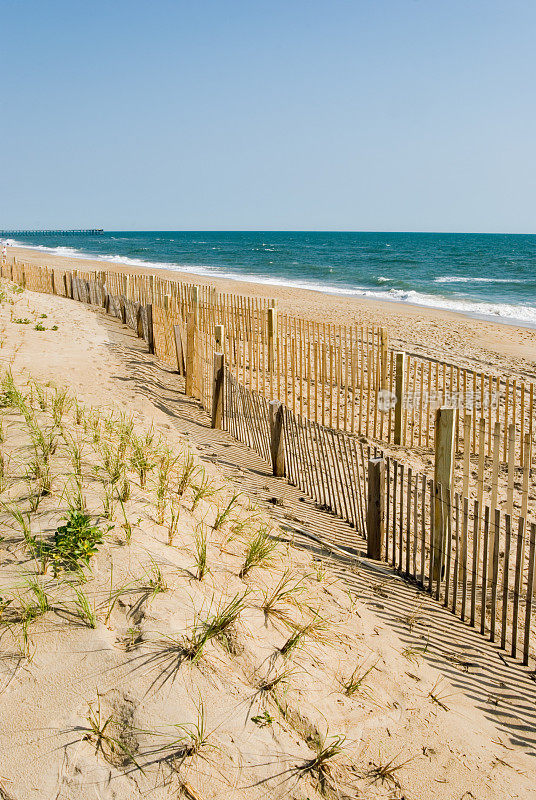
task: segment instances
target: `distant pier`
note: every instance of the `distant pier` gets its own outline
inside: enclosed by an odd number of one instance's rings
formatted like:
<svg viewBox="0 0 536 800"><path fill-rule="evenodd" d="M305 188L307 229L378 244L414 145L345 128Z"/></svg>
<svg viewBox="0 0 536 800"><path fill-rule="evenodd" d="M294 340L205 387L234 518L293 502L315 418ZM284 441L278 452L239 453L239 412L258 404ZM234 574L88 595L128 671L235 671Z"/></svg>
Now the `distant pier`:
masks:
<svg viewBox="0 0 536 800"><path fill-rule="evenodd" d="M12 236L19 235L100 235L104 233L103 229L73 229L69 230L0 230L0 236L4 236L8 235Z"/></svg>

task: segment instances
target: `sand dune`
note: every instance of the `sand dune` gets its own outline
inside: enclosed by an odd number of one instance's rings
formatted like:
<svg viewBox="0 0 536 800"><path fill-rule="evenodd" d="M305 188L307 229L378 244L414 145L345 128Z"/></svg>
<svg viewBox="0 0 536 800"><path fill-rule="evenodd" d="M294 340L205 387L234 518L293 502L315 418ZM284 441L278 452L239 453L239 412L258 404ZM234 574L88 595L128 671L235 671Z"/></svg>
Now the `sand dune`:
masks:
<svg viewBox="0 0 536 800"><path fill-rule="evenodd" d="M492 798L533 796L535 731L531 681L519 666L502 663L495 650L424 596L391 575L388 568L341 556L335 543L353 535L350 529L303 502L299 492L270 478L247 450L223 433L209 431L202 409L184 397L178 377L151 358L130 331L101 312L59 297L13 292L5 283L5 298L0 306L0 358L23 398L5 377L2 386L3 503L0 579L4 609L0 631L2 726L0 741L0 783L5 798L172 798L311 798L318 797ZM78 502L78 484L85 499L91 525L103 533L94 555L77 569L44 548ZM37 428L50 443L49 478L35 467ZM227 610L228 624L196 650L207 626ZM179 501L171 502L190 463L194 472ZM30 535L25 537L15 510L29 510ZM268 600L279 585L287 591L269 612ZM179 459L169 469L170 488L163 486L167 457ZM254 542L261 561L245 569ZM317 544L320 527L333 550ZM270 498L277 493L282 503L270 513ZM203 544L206 540L206 571L201 576ZM145 479L139 445L148 462ZM216 519L232 503L227 518Z"/></svg>

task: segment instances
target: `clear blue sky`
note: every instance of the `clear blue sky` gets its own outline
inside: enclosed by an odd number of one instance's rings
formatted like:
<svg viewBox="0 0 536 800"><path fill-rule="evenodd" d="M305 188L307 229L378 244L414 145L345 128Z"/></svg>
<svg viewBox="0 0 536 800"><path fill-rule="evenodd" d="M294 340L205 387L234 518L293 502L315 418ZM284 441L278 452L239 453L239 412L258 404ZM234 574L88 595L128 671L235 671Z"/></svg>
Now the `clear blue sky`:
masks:
<svg viewBox="0 0 536 800"><path fill-rule="evenodd" d="M536 232L536 1L527 0L161 0L0 0L0 227L100 226L110 229L264 229L492 231Z"/></svg>

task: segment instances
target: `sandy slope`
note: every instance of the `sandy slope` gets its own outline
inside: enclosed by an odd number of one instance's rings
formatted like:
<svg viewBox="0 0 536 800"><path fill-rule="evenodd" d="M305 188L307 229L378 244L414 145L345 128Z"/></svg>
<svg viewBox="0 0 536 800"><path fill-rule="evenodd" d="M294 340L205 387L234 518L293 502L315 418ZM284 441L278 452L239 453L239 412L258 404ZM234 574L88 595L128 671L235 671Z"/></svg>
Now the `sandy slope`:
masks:
<svg viewBox="0 0 536 800"><path fill-rule="evenodd" d="M99 612L94 630L76 619L74 587L48 573L37 578L49 592L51 609L30 624L28 651L21 656L21 626L12 615L32 595L24 581L36 568L8 514L2 515L4 540L0 545L0 595L14 597L0 639L1 732L0 737L0 782L6 798L25 800L32 798L175 798L315 798L334 787L341 797L404 797L409 799L534 797L535 731L530 679L513 663L504 668L491 647L448 615L436 613L432 602L391 577L388 570L354 562L343 569L334 557L314 561L297 532L295 547L282 542L270 568L256 568L240 579L247 534L242 530L229 543L230 525L210 533L215 513L237 490L273 493L272 485L245 451L223 434L208 432L202 412L173 389L179 380L144 353L143 344L116 321L70 300L25 292L0 305L0 359L21 384L33 379L66 387L80 402L108 414L131 413L140 432L152 426L184 460L186 443L199 453L218 492L191 512L192 490L184 496L179 531L170 547L165 526L156 523L154 476L143 490L132 471L128 517L134 528L128 544L120 513L96 556L83 589ZM261 611L263 589L274 586L290 565L296 578L305 576L299 606L284 607L298 625L320 613L330 624L304 638L302 645L286 657L281 652L290 630ZM3 415L7 497L27 506L28 485L22 478L31 453L26 424L13 407L5 407ZM223 641L211 641L197 664L181 655L180 639L190 635L197 616L205 619L231 599L248 591L243 610ZM102 514L102 483L94 469L100 458L91 424L77 426L73 407L64 418L65 430L84 439L84 489L91 512ZM61 445L53 456L53 494L43 499L32 521L33 531L54 532L67 503L62 491L71 469ZM299 501L299 493L288 488L282 522L287 535L291 519L305 531L305 519L344 535L343 526ZM337 736L345 737L322 786L314 761L319 741ZM99 716L112 718L109 729L124 748L114 754L88 732L88 715ZM203 519L209 534L208 557L210 572L200 581L195 579L195 530ZM206 716L207 744L196 756L184 752L184 736L199 719L201 702ZM340 685L357 668L359 677L372 667L356 694L348 698ZM223 450L234 486L211 464ZM167 591L154 592L154 563L164 575ZM271 693L260 686L285 670L288 674ZM252 526L272 523L264 505ZM45 312L44 326L59 330L35 331L33 322ZM50 410L36 412L42 426L50 425ZM244 495L239 518L253 514ZM110 611L110 586L121 594ZM436 640L443 624L443 656ZM390 764L398 769L382 776L380 768ZM30 318L30 325L14 324L13 318Z"/></svg>

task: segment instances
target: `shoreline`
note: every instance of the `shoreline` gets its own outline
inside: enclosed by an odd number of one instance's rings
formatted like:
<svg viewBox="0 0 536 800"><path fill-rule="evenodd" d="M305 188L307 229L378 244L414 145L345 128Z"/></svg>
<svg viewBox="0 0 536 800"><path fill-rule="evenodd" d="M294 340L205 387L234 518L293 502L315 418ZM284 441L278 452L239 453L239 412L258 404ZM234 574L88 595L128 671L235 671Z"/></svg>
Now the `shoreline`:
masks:
<svg viewBox="0 0 536 800"><path fill-rule="evenodd" d="M11 249L23 252L25 258L34 253L41 253L50 258L70 261L77 261L94 266L105 264L114 271L128 271L134 274L164 274L168 276L177 276L177 280L191 283L193 277L199 279L201 283L210 284L221 282L229 282L254 287L253 294L272 297L275 291L307 292L366 303L393 305L404 308L408 307L412 312L429 311L436 314L451 315L455 318L468 319L536 331L536 322L531 322L518 318L485 313L457 308L446 308L440 304L436 305L416 302L381 294L374 295L373 290L347 288L325 285L306 285L300 282L273 280L264 276L241 275L231 272L220 275L201 265L189 266L174 263L169 265L162 262L144 262L137 264L134 259L121 260L121 256L93 256L75 252L62 254L57 252L58 248L47 249L43 246L17 245L7 244ZM266 292L260 292L259 287L266 287Z"/></svg>
<svg viewBox="0 0 536 800"><path fill-rule="evenodd" d="M505 369L525 376L536 377L536 329L522 324L484 319L460 312L423 306L394 300L342 295L309 288L295 288L276 284L201 274L169 268L137 266L124 262L87 257L55 254L40 250L9 245L8 254L29 263L84 270L107 270L135 274L156 274L168 279L203 285L213 285L222 292L252 295L276 299L281 311L335 324L377 325L385 327L392 344L421 354L460 359L486 368Z"/></svg>

